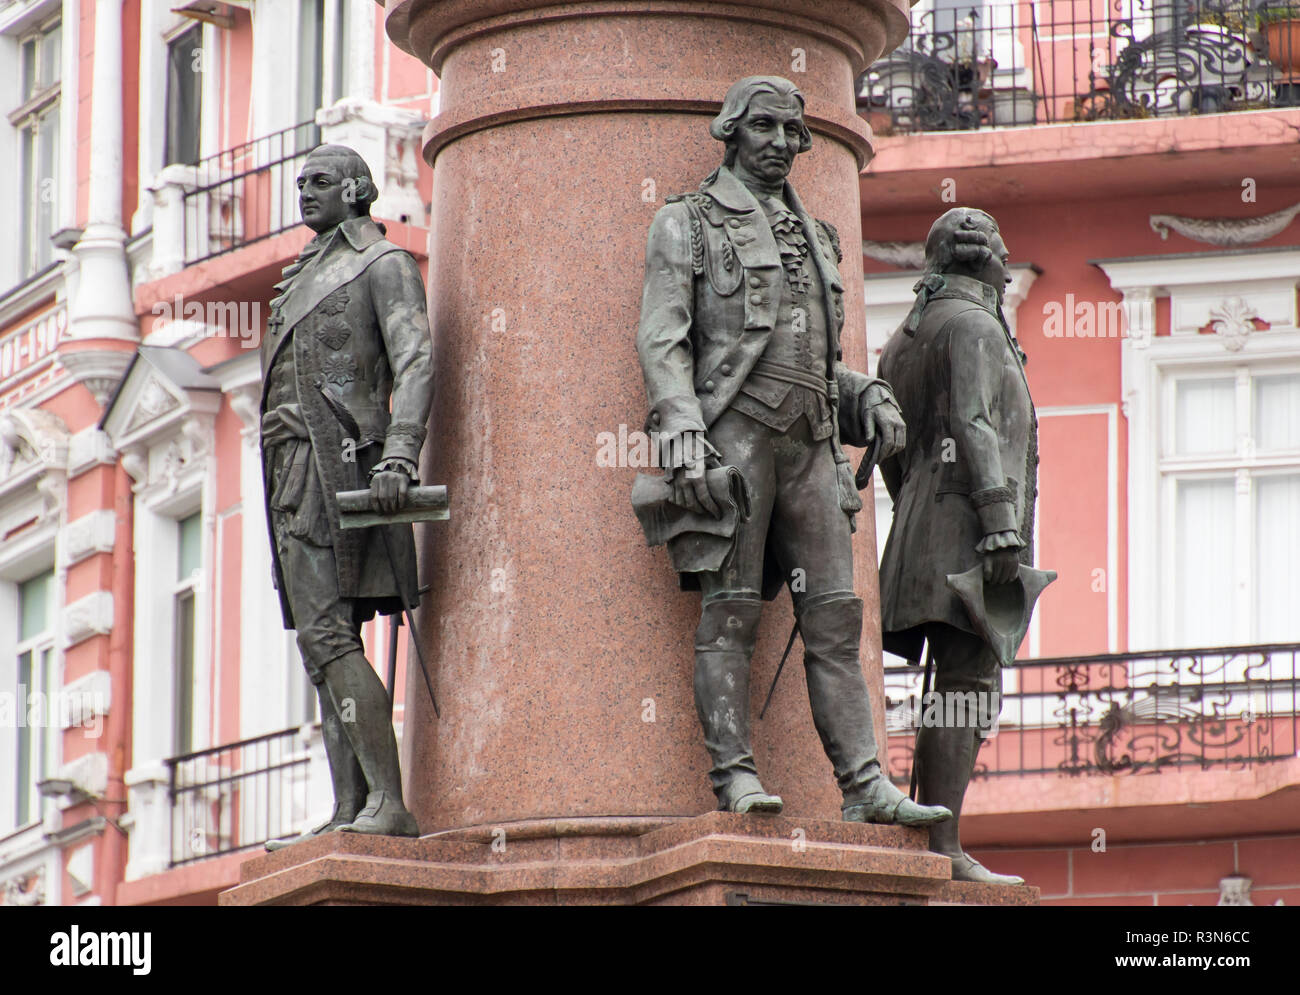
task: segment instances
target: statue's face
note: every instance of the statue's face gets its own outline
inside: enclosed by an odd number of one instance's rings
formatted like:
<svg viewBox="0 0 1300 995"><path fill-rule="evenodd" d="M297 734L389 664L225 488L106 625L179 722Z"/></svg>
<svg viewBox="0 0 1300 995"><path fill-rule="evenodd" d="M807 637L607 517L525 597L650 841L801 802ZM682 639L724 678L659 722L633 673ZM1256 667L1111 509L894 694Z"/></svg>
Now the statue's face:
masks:
<svg viewBox="0 0 1300 995"><path fill-rule="evenodd" d="M801 142L802 112L798 98L767 93L759 93L751 100L745 116L736 126L733 139L736 147L736 165L742 170L766 182L779 182L788 175Z"/></svg>
<svg viewBox="0 0 1300 995"><path fill-rule="evenodd" d="M304 223L318 234L334 227L349 218L357 215L355 197L346 197L345 193L350 189L355 192L354 184L346 183L337 162L323 157L315 159L309 158L302 168L297 180L300 210Z"/></svg>

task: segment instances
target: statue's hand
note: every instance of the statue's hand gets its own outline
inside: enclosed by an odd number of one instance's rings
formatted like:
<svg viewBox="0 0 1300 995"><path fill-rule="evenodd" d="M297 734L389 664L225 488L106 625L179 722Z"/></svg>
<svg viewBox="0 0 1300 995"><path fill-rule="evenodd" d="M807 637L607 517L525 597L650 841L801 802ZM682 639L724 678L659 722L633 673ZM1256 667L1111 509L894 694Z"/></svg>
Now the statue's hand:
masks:
<svg viewBox="0 0 1300 995"><path fill-rule="evenodd" d="M1004 584L1012 582L1018 576L1019 558L1019 550L1015 548L1002 548L983 553L983 574L985 582L993 584Z"/></svg>
<svg viewBox="0 0 1300 995"><path fill-rule="evenodd" d="M902 450L906 443L906 425L894 396L879 384L871 384L862 396L862 416L863 432L868 448L879 434L881 441L879 459L882 460Z"/></svg>
<svg viewBox="0 0 1300 995"><path fill-rule="evenodd" d="M411 480L408 475L400 470L381 470L372 476L370 482L370 499L373 510L383 514L392 514L405 506L407 495Z"/></svg>
<svg viewBox="0 0 1300 995"><path fill-rule="evenodd" d="M675 468L671 480L671 490L673 503L695 513L707 513L716 518L721 518L722 510L714 500L708 489L705 474L708 464L707 459L701 459Z"/></svg>

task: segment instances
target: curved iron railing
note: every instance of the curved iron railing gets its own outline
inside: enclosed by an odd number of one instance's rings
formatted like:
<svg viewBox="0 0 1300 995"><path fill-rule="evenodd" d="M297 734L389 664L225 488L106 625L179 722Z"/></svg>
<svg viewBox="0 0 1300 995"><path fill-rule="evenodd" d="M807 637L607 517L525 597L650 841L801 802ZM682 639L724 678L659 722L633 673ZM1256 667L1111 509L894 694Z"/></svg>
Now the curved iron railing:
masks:
<svg viewBox="0 0 1300 995"><path fill-rule="evenodd" d="M1175 768L1239 770L1300 755L1300 643L1287 643L1024 660L1005 672L998 724L980 751L976 777L998 777L1051 774L1069 776L1151 774ZM884 671L891 774L901 784L909 779L915 727L925 720L925 703L920 698L920 669L915 667L889 667Z"/></svg>
<svg viewBox="0 0 1300 995"><path fill-rule="evenodd" d="M1300 105L1300 0L1001 0L962 2L954 7L913 9L911 37L903 47L872 66L858 79L858 106L878 133L960 130L1067 122L1149 118Z"/></svg>

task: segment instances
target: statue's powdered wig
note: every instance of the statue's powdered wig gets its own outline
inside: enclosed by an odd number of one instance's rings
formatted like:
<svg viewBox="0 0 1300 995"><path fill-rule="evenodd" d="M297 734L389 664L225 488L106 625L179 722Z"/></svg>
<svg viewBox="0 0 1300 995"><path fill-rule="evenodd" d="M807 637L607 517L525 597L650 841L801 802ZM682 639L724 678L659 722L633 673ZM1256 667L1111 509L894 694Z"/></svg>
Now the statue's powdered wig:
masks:
<svg viewBox="0 0 1300 995"><path fill-rule="evenodd" d="M987 246L992 235L999 232L996 220L984 211L972 208L961 207L948 210L936 220L929 231L925 245L925 275L950 273L955 269L978 268L990 251ZM984 236L983 244L976 237L960 240L956 237L959 231L977 233Z"/></svg>

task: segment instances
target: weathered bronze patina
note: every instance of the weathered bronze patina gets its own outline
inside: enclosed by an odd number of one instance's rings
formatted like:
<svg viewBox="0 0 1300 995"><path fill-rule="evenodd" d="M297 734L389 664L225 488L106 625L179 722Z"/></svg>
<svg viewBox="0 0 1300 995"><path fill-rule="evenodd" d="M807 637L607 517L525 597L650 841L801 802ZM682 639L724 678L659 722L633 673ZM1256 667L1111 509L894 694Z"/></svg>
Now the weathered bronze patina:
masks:
<svg viewBox="0 0 1300 995"><path fill-rule="evenodd" d="M894 388L908 427L906 447L882 460L880 469L896 509L881 567L883 648L915 661L928 641L937 705L923 713L943 720L921 723L915 757L919 801L948 807L957 817L931 831L932 848L951 857L955 880L1022 885L1022 878L990 872L962 850L958 831L961 807L982 740L990 734L1000 710L1001 668L1010 663L1027 629L1034 601L1056 574L1033 569L1033 521L1038 457L1036 419L1019 348L1011 335L1000 307L1009 278L1007 249L994 219L982 211L957 207L933 224L926 243L926 266L911 314L883 348L878 371Z"/></svg>
<svg viewBox="0 0 1300 995"><path fill-rule="evenodd" d="M364 159L347 147L326 144L311 152L297 180L303 222L317 234L283 275L262 345L261 441L274 572L286 628L295 629L306 669L317 691L336 804L331 818L301 839L333 830L404 836L418 835L417 822L404 805L396 745L384 686L364 656L360 624L378 612L390 615L415 606L418 595L411 524L342 529L337 493L368 488L374 512L389 516L403 509L417 469L431 404L432 350L422 280L414 258L384 238L384 229L368 216L377 192Z"/></svg>
<svg viewBox="0 0 1300 995"><path fill-rule="evenodd" d="M643 483L633 500L640 517L651 542L664 541L685 585L702 591L702 613L696 636L695 697L720 810L779 813L783 802L760 784L750 744L750 664L762 603L789 583L802 638L813 717L843 796L844 818L856 821L929 825L951 817L946 808L916 806L892 785L879 766L869 696L858 658L863 606L854 591L851 539L853 516L863 507L842 443L864 447L879 439L884 453L902 447L905 428L887 384L850 370L840 361L839 337L844 315L837 232L809 215L786 180L796 155L812 145L798 88L780 77L750 77L733 84L709 133L726 146L724 161L694 193L672 198L657 214L649 232L638 349L650 406L647 428L657 436L667 477L660 500ZM736 470L745 484L738 490L732 473L708 472L721 466Z"/></svg>

